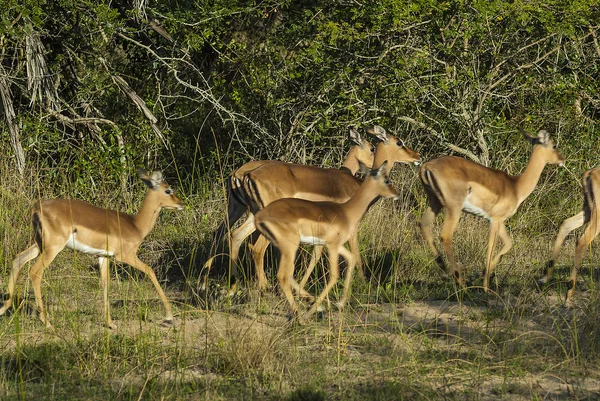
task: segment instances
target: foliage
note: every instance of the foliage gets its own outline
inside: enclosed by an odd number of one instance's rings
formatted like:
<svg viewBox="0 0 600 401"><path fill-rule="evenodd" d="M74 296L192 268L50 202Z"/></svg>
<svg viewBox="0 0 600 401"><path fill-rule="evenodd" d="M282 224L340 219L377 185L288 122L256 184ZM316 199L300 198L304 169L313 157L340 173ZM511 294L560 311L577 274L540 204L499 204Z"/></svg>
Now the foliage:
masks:
<svg viewBox="0 0 600 401"><path fill-rule="evenodd" d="M319 162L344 135L348 125L378 123L405 133L416 148L422 147L433 155L453 151L487 164L497 163L494 154L513 141L515 128L544 129L569 135L570 143L598 148L587 134L598 117L597 79L600 53L597 36L598 2L482 1L473 2L420 0L408 3L392 0L378 2L302 1L233 2L229 0L188 2L141 2L139 9L124 1L38 2L4 0L0 28L2 66L7 73L28 162L50 167L65 163L73 177L94 173L93 165L104 164L115 177L138 165L176 166L209 175L219 161L227 170L253 157ZM39 35L48 74L37 80L49 80L46 92L31 84L33 60L27 60L28 38ZM136 103L118 81L120 76L140 99ZM56 99L52 98L50 87L56 88Z"/></svg>

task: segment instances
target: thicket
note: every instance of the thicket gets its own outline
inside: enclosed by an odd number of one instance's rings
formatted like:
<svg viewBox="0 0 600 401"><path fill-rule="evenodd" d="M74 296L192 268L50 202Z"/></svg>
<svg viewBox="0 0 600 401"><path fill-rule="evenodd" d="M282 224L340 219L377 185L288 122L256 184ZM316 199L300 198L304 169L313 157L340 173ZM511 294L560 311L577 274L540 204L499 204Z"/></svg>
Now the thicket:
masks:
<svg viewBox="0 0 600 401"><path fill-rule="evenodd" d="M378 123L408 139L409 144L427 157L453 152L489 165L507 164L510 156L520 170L530 151L524 146L514 151L518 126L533 131L543 127L558 137L570 161L578 161L576 173L594 164L600 150L594 126L600 111L599 87L600 45L598 41L599 1L410 1L386 0L374 2L318 1L132 1L1 0L0 25L0 95L2 99L2 154L21 175L34 168L50 180L65 177L84 188L101 177L122 177L142 165L176 171L191 192L200 177L213 178L253 158L274 158L318 164L331 163L332 149L341 149L348 126Z"/></svg>

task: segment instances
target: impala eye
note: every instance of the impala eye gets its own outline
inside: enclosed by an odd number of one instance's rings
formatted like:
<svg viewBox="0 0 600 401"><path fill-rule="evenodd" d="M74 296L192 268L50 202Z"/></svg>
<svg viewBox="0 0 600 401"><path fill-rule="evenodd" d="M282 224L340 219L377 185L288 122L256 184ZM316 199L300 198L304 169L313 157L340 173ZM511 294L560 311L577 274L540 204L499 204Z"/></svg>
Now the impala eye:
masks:
<svg viewBox="0 0 600 401"><path fill-rule="evenodd" d="M397 143L398 146L401 147L405 147L405 143L404 145L403 141L399 140Z"/></svg>
<svg viewBox="0 0 600 401"><path fill-rule="evenodd" d="M173 190L169 188L170 189L166 189L165 192L165 194L170 195L173 193Z"/></svg>

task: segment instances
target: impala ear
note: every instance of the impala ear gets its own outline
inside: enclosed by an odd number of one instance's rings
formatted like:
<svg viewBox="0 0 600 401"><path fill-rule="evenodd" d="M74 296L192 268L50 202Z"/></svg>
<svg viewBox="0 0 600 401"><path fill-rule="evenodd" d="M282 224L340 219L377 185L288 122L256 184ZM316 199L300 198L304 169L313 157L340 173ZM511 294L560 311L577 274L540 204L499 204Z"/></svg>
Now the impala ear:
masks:
<svg viewBox="0 0 600 401"><path fill-rule="evenodd" d="M152 172L150 176L145 170L140 168L139 170L138 168L138 173L140 178L148 188L152 189L159 185L163 182L163 176L161 172L159 171Z"/></svg>
<svg viewBox="0 0 600 401"><path fill-rule="evenodd" d="M545 130L540 130L538 133L538 139L541 144L545 145L549 142L550 138L550 137L549 133Z"/></svg>
<svg viewBox="0 0 600 401"><path fill-rule="evenodd" d="M523 135L526 139L534 145L540 144L545 145L547 145L550 140L550 134L545 130L541 130L539 131L537 136L533 136L521 128L519 128L519 130Z"/></svg>
<svg viewBox="0 0 600 401"><path fill-rule="evenodd" d="M367 128L366 131L369 134L373 136L377 139L381 141L385 141L388 139L386 130L382 127L378 125L375 125L371 128Z"/></svg>
<svg viewBox="0 0 600 401"><path fill-rule="evenodd" d="M539 138L535 136L533 136L523 129L521 128L517 129L519 130L525 139L534 145L539 144L540 142Z"/></svg>
<svg viewBox="0 0 600 401"><path fill-rule="evenodd" d="M354 128L350 128L349 135L349 137L350 141L357 145L361 146L363 142L359 132L353 127Z"/></svg>

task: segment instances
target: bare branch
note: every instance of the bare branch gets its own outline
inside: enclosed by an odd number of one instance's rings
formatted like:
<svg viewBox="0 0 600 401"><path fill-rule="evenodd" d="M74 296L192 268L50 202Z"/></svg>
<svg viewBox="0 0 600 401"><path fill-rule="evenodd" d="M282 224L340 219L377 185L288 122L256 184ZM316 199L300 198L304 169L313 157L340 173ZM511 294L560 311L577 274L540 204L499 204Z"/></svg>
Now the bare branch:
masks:
<svg viewBox="0 0 600 401"><path fill-rule="evenodd" d="M9 134L12 148L15 154L17 169L21 177L24 173L25 163L25 157L20 138L20 130L18 126L15 122L15 113L12 100L12 95L5 71L2 65L0 63L0 96L2 100L5 118L9 127Z"/></svg>
<svg viewBox="0 0 600 401"><path fill-rule="evenodd" d="M161 130L156 124L158 120L154 115L151 110L147 107L144 101L129 85L122 77L115 75L110 74L112 79L120 88L134 103L137 107L144 115L148 119L151 126L157 137L166 145L166 140Z"/></svg>
<svg viewBox="0 0 600 401"><path fill-rule="evenodd" d="M45 53L43 45L36 31L26 37L26 48L28 88L31 94L31 98L30 105L34 105L37 99L41 102L45 100L51 109L55 110L59 110L58 94L52 77L49 72L45 59Z"/></svg>
<svg viewBox="0 0 600 401"><path fill-rule="evenodd" d="M460 147L447 141L444 136L429 126L408 116L401 116L396 118L400 119L399 120L407 122L419 128L423 129L436 138L440 140L446 146L451 150L455 152L465 156L476 162L481 163L481 158L470 151L466 149Z"/></svg>

